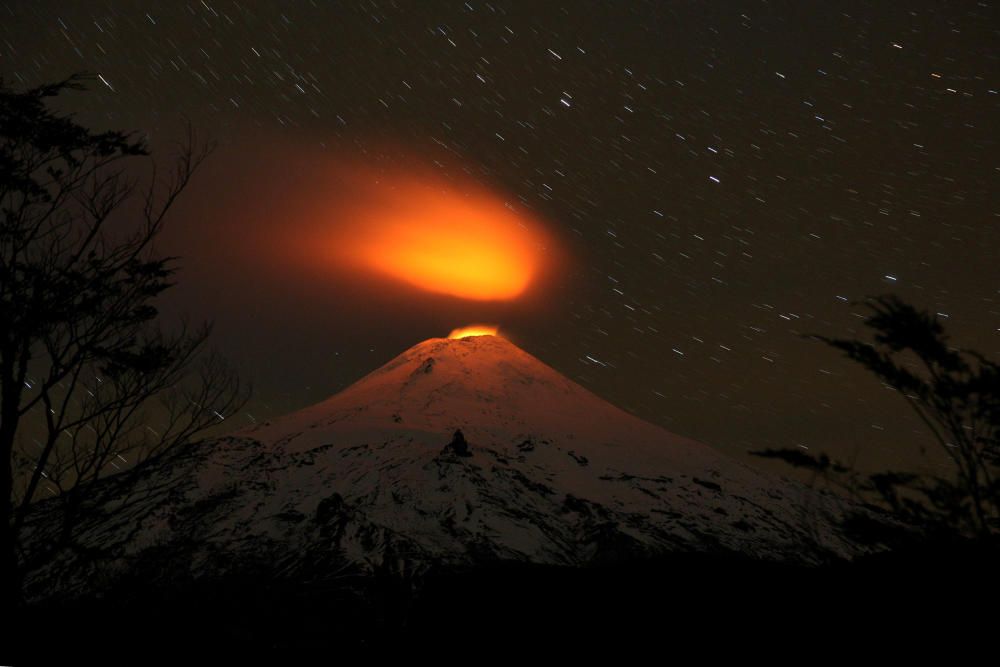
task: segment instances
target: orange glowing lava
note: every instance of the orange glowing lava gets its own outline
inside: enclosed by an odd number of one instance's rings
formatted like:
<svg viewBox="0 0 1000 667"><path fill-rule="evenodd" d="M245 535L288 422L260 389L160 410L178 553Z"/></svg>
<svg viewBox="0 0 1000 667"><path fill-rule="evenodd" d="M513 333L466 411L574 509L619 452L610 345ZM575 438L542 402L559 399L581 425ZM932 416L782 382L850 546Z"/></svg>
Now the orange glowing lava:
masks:
<svg viewBox="0 0 1000 667"><path fill-rule="evenodd" d="M459 339L474 336L492 335L494 336L498 335L499 329L499 325L475 324L464 327L454 329L448 336L449 339Z"/></svg>
<svg viewBox="0 0 1000 667"><path fill-rule="evenodd" d="M383 176L376 181L365 183L355 194L355 204L342 234L333 243L340 255L339 263L348 264L405 282L428 291L474 300L510 300L523 295L541 269L547 248L547 238L538 222L496 194L476 186L456 187L409 175Z"/></svg>

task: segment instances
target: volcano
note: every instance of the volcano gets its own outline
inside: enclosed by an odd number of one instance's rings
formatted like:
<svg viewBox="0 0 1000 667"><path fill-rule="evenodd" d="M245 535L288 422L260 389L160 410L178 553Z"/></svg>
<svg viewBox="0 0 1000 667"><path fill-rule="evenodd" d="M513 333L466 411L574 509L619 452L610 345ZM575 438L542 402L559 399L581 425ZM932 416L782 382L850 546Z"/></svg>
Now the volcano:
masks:
<svg viewBox="0 0 1000 667"><path fill-rule="evenodd" d="M763 560L809 562L853 556L858 548L840 532L840 521L851 508L846 501L761 472L726 457L706 445L674 434L614 407L500 336L474 336L455 339L431 339L417 345L327 400L282 418L222 438L191 444L129 475L108 477L94 489L95 509L78 526L76 543L99 555L82 568L71 551L29 579L29 590L44 596L44 585L84 594L95 585L141 572L144 582L219 575L250 566L275 576L322 578L345 569L408 571L501 562L575 566L669 553L729 552ZM45 540L47 512L41 507L32 526L32 540Z"/></svg>

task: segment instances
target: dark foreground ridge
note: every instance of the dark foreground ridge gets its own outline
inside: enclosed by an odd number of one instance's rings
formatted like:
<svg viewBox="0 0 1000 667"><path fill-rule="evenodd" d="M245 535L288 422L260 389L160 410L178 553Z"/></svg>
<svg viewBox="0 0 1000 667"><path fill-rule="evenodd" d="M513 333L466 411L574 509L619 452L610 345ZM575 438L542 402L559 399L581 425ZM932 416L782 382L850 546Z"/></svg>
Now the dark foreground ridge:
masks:
<svg viewBox="0 0 1000 667"><path fill-rule="evenodd" d="M53 603L31 607L6 645L1 661L21 665L70 663L80 657L80 647L100 642L101 664L186 661L213 657L275 663L295 657L338 658L348 655L435 655L460 649L469 656L539 647L572 650L655 647L668 652L678 640L709 653L733 651L749 642L779 645L795 637L839 645L864 641L891 642L896 633L926 631L939 639L960 625L966 633L987 616L971 614L976 605L996 599L1000 583L991 575L1000 549L950 542L815 567L758 561L735 555L678 554L645 561L580 568L506 563L428 575L418 582L396 573L354 578L346 575L339 585L317 586L250 576L203 580L156 591L138 589L61 606ZM689 643L711 639L723 645Z"/></svg>

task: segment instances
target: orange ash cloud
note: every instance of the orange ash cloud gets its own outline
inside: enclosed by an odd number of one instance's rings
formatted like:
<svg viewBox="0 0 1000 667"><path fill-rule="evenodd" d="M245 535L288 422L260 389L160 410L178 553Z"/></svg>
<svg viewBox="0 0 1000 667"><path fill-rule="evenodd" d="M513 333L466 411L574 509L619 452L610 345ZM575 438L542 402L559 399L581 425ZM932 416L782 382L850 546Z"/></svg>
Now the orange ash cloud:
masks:
<svg viewBox="0 0 1000 667"><path fill-rule="evenodd" d="M347 224L334 242L339 252L339 262L391 277L429 291L472 300L510 300L522 296L539 273L545 260L548 239L540 223L524 212L517 212L500 197L477 186L453 188L415 176L381 174L376 182L369 181L355 191Z"/></svg>
<svg viewBox="0 0 1000 667"><path fill-rule="evenodd" d="M498 325L476 324L454 329L448 336L449 339L459 339L473 336L492 335L498 335L499 329Z"/></svg>

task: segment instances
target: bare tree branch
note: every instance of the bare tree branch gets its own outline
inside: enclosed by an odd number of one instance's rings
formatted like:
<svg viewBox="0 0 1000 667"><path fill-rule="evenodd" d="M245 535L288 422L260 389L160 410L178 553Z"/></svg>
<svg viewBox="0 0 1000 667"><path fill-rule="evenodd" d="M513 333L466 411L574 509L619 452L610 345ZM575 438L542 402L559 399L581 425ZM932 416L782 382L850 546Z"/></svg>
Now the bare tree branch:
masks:
<svg viewBox="0 0 1000 667"><path fill-rule="evenodd" d="M154 245L174 205L214 146L200 141L189 122L166 180L162 178L143 141L121 132L95 133L47 109L46 100L64 91L83 89L84 76L18 93L0 84L0 473L0 500L4 519L0 527L0 571L3 575L1 598L18 595L17 537L42 485L65 500L64 538L69 539L84 489L106 473L134 469L135 464L190 440L243 405L249 392L216 352L204 350L211 328L207 325L167 333L158 326L155 298L172 285L176 258L157 256ZM128 174L135 159L151 161L150 180L142 186ZM132 212L131 201L137 200L138 215Z"/></svg>

